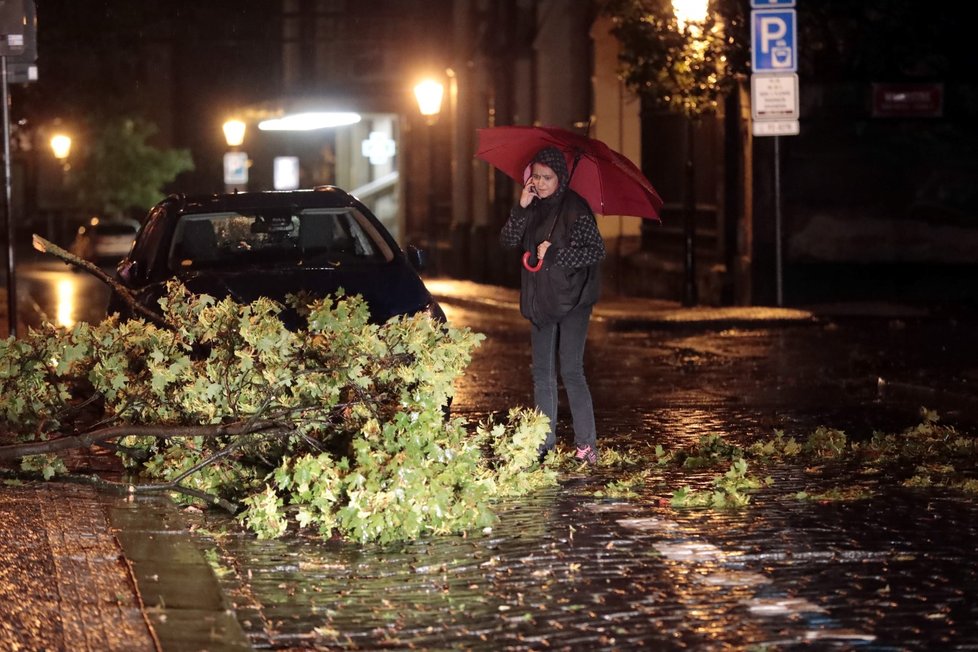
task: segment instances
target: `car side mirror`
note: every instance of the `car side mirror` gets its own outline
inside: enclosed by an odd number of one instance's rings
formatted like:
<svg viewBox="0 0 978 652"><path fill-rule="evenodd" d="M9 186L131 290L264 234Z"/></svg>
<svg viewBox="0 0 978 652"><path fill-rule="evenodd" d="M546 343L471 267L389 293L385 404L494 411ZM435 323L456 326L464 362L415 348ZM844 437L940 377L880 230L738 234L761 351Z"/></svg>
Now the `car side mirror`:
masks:
<svg viewBox="0 0 978 652"><path fill-rule="evenodd" d="M417 271L422 273L427 265L427 257L423 250L420 249L413 245L408 245L406 249L406 255L410 265Z"/></svg>

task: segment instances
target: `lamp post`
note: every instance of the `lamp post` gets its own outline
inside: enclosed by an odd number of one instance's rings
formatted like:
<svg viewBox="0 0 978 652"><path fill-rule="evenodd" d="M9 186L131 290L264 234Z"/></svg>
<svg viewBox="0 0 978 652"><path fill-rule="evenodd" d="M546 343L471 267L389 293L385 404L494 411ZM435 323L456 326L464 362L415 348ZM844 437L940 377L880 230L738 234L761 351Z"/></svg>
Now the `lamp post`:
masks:
<svg viewBox="0 0 978 652"><path fill-rule="evenodd" d="M413 88L418 104L420 114L426 118L427 130L429 169L427 195L428 213L427 217L428 237L428 247L433 257L435 255L437 235L435 216L435 195L434 191L436 170L435 161L435 151L433 130L441 109L442 100L444 93L444 85L432 79L424 79Z"/></svg>
<svg viewBox="0 0 978 652"><path fill-rule="evenodd" d="M72 145L72 137L62 132L56 132L51 136L49 143L52 153L59 165L58 189L57 198L57 207L46 211L47 215L47 237L53 241L58 240L55 236L55 225L57 216L58 232L63 224L61 215L55 215L63 208L67 174L70 168L69 158Z"/></svg>
<svg viewBox="0 0 978 652"><path fill-rule="evenodd" d="M223 156L223 171L225 188L225 192L232 192L241 185L247 185L248 179L247 154L236 149L243 144L246 129L246 125L242 120L230 119L223 123L223 130L229 150Z"/></svg>
<svg viewBox="0 0 978 652"><path fill-rule="evenodd" d="M695 265L695 220L696 214L695 197L694 142L694 123L692 114L687 111L686 118L685 153L684 208L683 230L684 236L684 279L683 306L695 306L698 302ZM708 0L672 0L672 4L679 28L684 36L691 41L688 57L691 60L703 54L701 49L697 47L697 42L702 35L702 22L707 18Z"/></svg>

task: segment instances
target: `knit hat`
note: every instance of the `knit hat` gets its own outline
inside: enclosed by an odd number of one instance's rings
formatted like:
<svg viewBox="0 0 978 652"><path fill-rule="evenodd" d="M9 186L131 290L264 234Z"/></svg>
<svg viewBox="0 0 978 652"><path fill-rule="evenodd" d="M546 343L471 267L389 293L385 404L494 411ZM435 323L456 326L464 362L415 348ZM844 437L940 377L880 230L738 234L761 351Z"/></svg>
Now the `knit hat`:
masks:
<svg viewBox="0 0 978 652"><path fill-rule="evenodd" d="M559 186L554 195L558 195L562 193L566 190L569 179L569 173L565 156L558 148L552 146L548 146L538 151L530 163L541 163L552 169L558 177Z"/></svg>

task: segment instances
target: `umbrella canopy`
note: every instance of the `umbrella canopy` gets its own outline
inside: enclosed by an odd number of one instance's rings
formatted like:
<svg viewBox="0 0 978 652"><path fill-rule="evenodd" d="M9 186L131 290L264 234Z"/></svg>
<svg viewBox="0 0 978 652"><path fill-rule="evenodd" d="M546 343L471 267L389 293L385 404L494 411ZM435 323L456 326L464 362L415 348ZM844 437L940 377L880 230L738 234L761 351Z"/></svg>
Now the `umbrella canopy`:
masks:
<svg viewBox="0 0 978 652"><path fill-rule="evenodd" d="M478 129L478 146L475 156L498 168L516 181L526 182L530 162L538 151L547 146L553 146L564 152L569 170L574 170L569 186L585 199L593 211L599 214L635 216L658 220L663 201L648 180L633 163L601 141L557 127L531 126L501 126ZM575 168L575 158L579 159Z"/></svg>

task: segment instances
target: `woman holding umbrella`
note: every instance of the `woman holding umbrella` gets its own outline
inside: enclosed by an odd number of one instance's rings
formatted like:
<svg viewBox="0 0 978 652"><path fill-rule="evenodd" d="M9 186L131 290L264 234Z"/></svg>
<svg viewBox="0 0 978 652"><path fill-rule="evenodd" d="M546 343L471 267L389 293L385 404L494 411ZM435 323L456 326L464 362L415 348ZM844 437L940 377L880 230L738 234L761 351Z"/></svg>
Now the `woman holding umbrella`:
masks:
<svg viewBox="0 0 978 652"><path fill-rule="evenodd" d="M584 374L583 359L589 320L600 291L600 263L605 256L605 248L592 211L587 202L568 186L571 177L564 154L555 147L544 147L531 160L529 177L524 184L518 204L514 206L501 232L500 241L505 248L524 248L520 303L521 312L531 323L532 372L536 407L550 418L550 431L540 452L541 460L556 444L558 369L566 391L573 423L577 459L589 465L597 463L596 431L591 396Z"/></svg>

